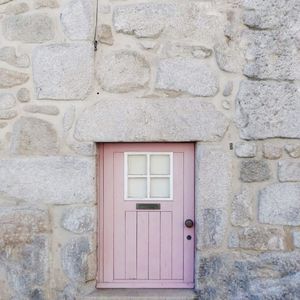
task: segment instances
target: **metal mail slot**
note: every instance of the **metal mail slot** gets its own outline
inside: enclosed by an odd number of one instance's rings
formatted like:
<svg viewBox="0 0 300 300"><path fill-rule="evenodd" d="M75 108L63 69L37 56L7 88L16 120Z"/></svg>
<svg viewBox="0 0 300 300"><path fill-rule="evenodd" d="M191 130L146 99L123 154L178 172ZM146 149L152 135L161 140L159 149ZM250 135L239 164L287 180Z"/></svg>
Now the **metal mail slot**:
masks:
<svg viewBox="0 0 300 300"><path fill-rule="evenodd" d="M136 209L149 210L159 210L160 208L160 204L150 203L149 204L145 203L140 203L136 204Z"/></svg>

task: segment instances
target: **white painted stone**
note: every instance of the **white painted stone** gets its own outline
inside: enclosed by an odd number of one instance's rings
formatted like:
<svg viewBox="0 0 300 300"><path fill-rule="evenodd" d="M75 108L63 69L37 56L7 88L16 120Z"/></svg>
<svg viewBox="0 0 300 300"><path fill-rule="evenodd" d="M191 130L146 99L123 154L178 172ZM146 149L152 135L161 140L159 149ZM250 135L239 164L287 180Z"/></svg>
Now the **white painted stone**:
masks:
<svg viewBox="0 0 300 300"><path fill-rule="evenodd" d="M278 175L279 181L283 182L292 181L290 182L300 181L300 161L288 160L282 160L278 162Z"/></svg>
<svg viewBox="0 0 300 300"><path fill-rule="evenodd" d="M36 105L32 104L34 105L28 105L23 108L23 110L27 112L34 113L49 115L57 115L59 114L59 110L56 106L50 105Z"/></svg>
<svg viewBox="0 0 300 300"><path fill-rule="evenodd" d="M20 85L26 83L29 79L29 75L25 73L21 73L16 71L9 70L4 68L0 68L0 88L8 88Z"/></svg>
<svg viewBox="0 0 300 300"><path fill-rule="evenodd" d="M19 56L16 55L16 51L14 47L4 47L0 49L0 60L5 62L11 65L16 67L25 68L29 67L30 63L30 59L28 55L24 54L23 54Z"/></svg>
<svg viewBox="0 0 300 300"><path fill-rule="evenodd" d="M19 2L21 3L13 3L7 6L2 12L8 15L17 15L29 11L29 7L27 3L23 2Z"/></svg>
<svg viewBox="0 0 300 300"><path fill-rule="evenodd" d="M257 150L256 143L254 142L237 142L235 146L235 152L236 156L242 158L246 158L255 157L256 155Z"/></svg>
<svg viewBox="0 0 300 300"><path fill-rule="evenodd" d="M228 45L224 43L222 44L216 44L214 47L215 57L218 65L221 70L231 73L237 73L241 74L245 63L242 50L240 49L236 46L228 46Z"/></svg>
<svg viewBox="0 0 300 300"><path fill-rule="evenodd" d="M196 205L202 209L208 208L225 209L230 206L231 198L231 184L233 168L232 164L232 160L229 154L224 151L221 147L205 145L198 143L196 149L196 168L195 166L196 174Z"/></svg>
<svg viewBox="0 0 300 300"><path fill-rule="evenodd" d="M219 87L218 79L217 78L208 65L202 62L197 59L191 58L169 58L160 60L158 66L156 82L155 87L158 89L167 91L184 92L188 93L194 96L213 96L217 94Z"/></svg>
<svg viewBox="0 0 300 300"><path fill-rule="evenodd" d="M271 143L264 143L263 146L263 156L268 159L277 159L281 157L282 153L282 147L278 145Z"/></svg>
<svg viewBox="0 0 300 300"><path fill-rule="evenodd" d="M295 231L292 233L294 246L296 248L300 248L300 233L299 231Z"/></svg>
<svg viewBox="0 0 300 300"><path fill-rule="evenodd" d="M18 101L23 102L21 103L28 102L29 102L31 98L30 95L30 91L26 88L21 88L17 93L17 97Z"/></svg>
<svg viewBox="0 0 300 300"><path fill-rule="evenodd" d="M288 153L290 157L295 158L299 158L300 156L300 145L294 144L287 144L286 146L285 144L285 149L287 153Z"/></svg>
<svg viewBox="0 0 300 300"><path fill-rule="evenodd" d="M94 30L95 6L93 0L69 0L62 10L61 13L60 18L64 33L71 40L92 40L94 36Z"/></svg>
<svg viewBox="0 0 300 300"><path fill-rule="evenodd" d="M0 159L0 194L9 197L34 203L65 204L90 202L95 200L95 184L94 180L95 176L95 163L93 159L89 158L84 158L69 156L45 156L41 157L19 157L8 159Z"/></svg>
<svg viewBox="0 0 300 300"><path fill-rule="evenodd" d="M70 105L72 106L69 106L64 114L63 119L63 129L65 134L72 128L75 118L76 113L76 109L74 105Z"/></svg>
<svg viewBox="0 0 300 300"><path fill-rule="evenodd" d="M215 110L212 104L192 98L169 98L162 101L156 98L148 99L120 98L122 99L103 99L85 110L79 118L76 124L75 133L75 138L79 140L86 141L104 142L111 141L126 141L130 142L155 141L215 141L220 139L226 132L228 125L228 121L223 114Z"/></svg>
<svg viewBox="0 0 300 300"><path fill-rule="evenodd" d="M155 38L161 35L170 38L175 38L179 40L188 39L194 39L200 43L210 47L215 43L216 39L223 40L223 27L227 20L223 16L203 13L203 9L194 2L181 2L167 1L169 2L156 3L154 2L125 5L115 7L113 14L113 24L116 31L128 34L133 34L139 38Z"/></svg>
<svg viewBox="0 0 300 300"><path fill-rule="evenodd" d="M282 82L260 81L242 81L236 99L236 119L237 123L240 128L240 136L244 139L263 139L276 137L295 138L300 138L300 120L299 116L300 108L300 99L299 92L294 84Z"/></svg>
<svg viewBox="0 0 300 300"><path fill-rule="evenodd" d="M0 111L0 120L9 120L15 118L17 115L18 114L16 110L4 110Z"/></svg>
<svg viewBox="0 0 300 300"><path fill-rule="evenodd" d="M20 41L26 43L40 43L54 39L54 25L52 19L46 14L36 14L24 14L6 17L3 22L3 34L6 39L14 41L15 40Z"/></svg>
<svg viewBox="0 0 300 300"><path fill-rule="evenodd" d="M90 231L95 230L95 226L96 222L95 217L95 208L89 207L76 207L74 208L66 209L63 214L61 221L61 226L65 229L71 232L79 234L85 233Z"/></svg>
<svg viewBox="0 0 300 300"><path fill-rule="evenodd" d="M36 9L48 7L49 8L57 8L59 5L57 1L58 0L34 0L34 6Z"/></svg>
<svg viewBox="0 0 300 300"><path fill-rule="evenodd" d="M143 56L134 51L125 50L121 50L100 57L97 64L97 78L102 88L106 91L119 93L124 92L128 92L133 90L140 89L146 86L150 78L150 68L147 62Z"/></svg>
<svg viewBox="0 0 300 300"><path fill-rule="evenodd" d="M112 33L111 26L106 24L100 24L102 25L98 26L97 33L97 40L101 43L109 45L113 45L114 41Z"/></svg>
<svg viewBox="0 0 300 300"><path fill-rule="evenodd" d="M35 88L38 99L59 99L63 100L82 99L86 98L91 89L93 84L94 68L94 57L93 46L89 43L73 43L71 44L56 44L40 46L35 49L33 53L33 75L35 86Z"/></svg>
<svg viewBox="0 0 300 300"><path fill-rule="evenodd" d="M8 93L3 93L5 94L0 94L0 110L3 110L13 108L16 104L16 100L14 96L13 95Z"/></svg>
<svg viewBox="0 0 300 300"><path fill-rule="evenodd" d="M235 195L232 204L231 223L235 226L240 226L244 227L249 226L251 222L253 219L254 214L253 213L253 201L250 188L248 187L244 187L241 191L241 192Z"/></svg>
<svg viewBox="0 0 300 300"><path fill-rule="evenodd" d="M263 223L283 225L298 226L300 225L300 184L292 183L278 183L268 186L259 192L259 222Z"/></svg>

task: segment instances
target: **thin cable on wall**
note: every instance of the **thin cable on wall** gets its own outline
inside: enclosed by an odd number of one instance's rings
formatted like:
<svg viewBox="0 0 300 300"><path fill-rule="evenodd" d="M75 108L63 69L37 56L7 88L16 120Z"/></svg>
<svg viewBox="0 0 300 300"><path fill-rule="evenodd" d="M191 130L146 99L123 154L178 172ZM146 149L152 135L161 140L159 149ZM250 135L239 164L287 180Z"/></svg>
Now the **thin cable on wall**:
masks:
<svg viewBox="0 0 300 300"><path fill-rule="evenodd" d="M96 0L96 4L95 19L95 23L94 38L94 51L97 51L97 43L98 45L97 36L98 18L98 12L99 0Z"/></svg>

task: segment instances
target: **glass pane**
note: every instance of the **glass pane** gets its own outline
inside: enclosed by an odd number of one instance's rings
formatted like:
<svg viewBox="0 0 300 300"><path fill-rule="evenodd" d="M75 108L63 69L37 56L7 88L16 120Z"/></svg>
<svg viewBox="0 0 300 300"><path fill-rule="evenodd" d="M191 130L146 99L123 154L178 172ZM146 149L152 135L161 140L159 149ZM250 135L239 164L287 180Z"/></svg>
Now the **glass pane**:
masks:
<svg viewBox="0 0 300 300"><path fill-rule="evenodd" d="M128 174L131 175L146 175L147 173L147 156L145 155L128 155Z"/></svg>
<svg viewBox="0 0 300 300"><path fill-rule="evenodd" d="M168 178L151 178L150 186L150 197L153 198L169 198L170 196L170 179Z"/></svg>
<svg viewBox="0 0 300 300"><path fill-rule="evenodd" d="M145 178L128 178L128 189L127 194L128 192L128 198L146 198L147 196L147 179Z"/></svg>
<svg viewBox="0 0 300 300"><path fill-rule="evenodd" d="M151 175L169 175L170 173L170 156L168 155L151 155L150 160L150 171Z"/></svg>

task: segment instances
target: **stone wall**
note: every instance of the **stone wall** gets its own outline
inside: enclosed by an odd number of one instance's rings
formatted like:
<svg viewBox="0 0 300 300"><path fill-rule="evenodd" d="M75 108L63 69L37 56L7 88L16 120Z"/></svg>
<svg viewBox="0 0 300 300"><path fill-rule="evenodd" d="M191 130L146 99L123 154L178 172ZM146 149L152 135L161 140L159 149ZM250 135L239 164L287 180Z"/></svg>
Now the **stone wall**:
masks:
<svg viewBox="0 0 300 300"><path fill-rule="evenodd" d="M0 273L0 299L73 299L94 290L96 275L96 245L95 142L124 141L196 141L196 228L197 234L195 275L199 299L300 299L300 293L300 80L300 2L296 0L206 0L177 1L99 0L98 7L95 0L0 0ZM94 52L94 37L99 42Z"/></svg>

